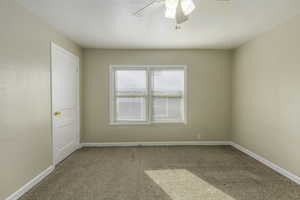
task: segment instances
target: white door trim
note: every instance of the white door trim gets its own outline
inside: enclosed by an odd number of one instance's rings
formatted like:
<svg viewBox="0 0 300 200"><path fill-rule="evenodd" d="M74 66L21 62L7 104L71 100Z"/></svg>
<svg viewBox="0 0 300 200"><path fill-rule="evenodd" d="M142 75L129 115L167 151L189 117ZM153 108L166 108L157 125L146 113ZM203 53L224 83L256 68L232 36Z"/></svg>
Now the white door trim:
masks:
<svg viewBox="0 0 300 200"><path fill-rule="evenodd" d="M80 148L81 147L80 142L80 61L79 57L73 54L67 50L53 42L52 40L51 43L51 69L50 76L51 96L51 114L52 134L52 162L54 166L58 163L55 163L54 150L55 152L54 145L54 134L55 128L54 130L53 115L54 112L53 107L53 94L52 79L53 67L52 65L53 61L53 57L55 49L56 49L69 55L75 59L77 64L77 68L76 85L77 89L76 93L76 142L77 148Z"/></svg>

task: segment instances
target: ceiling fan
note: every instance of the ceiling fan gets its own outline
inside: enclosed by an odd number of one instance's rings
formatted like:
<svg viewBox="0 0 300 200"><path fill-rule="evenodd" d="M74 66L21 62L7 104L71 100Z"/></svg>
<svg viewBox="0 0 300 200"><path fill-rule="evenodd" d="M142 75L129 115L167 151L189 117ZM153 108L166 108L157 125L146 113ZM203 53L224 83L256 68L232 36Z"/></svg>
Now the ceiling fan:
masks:
<svg viewBox="0 0 300 200"><path fill-rule="evenodd" d="M164 3L165 5L165 17L171 19L175 19L176 23L176 29L180 29L180 24L184 23L185 22L189 19L189 15L192 13L195 8L195 4L194 4L193 0L153 0L153 1L146 5L140 9L133 13L136 17L137 16L141 15L144 10L148 8L154 4L159 3Z"/></svg>

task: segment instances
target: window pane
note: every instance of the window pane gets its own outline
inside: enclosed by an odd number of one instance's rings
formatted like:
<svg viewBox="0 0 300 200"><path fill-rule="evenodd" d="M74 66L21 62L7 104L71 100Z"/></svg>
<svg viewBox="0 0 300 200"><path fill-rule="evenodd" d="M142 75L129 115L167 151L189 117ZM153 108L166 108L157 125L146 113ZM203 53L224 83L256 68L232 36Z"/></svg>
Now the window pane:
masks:
<svg viewBox="0 0 300 200"><path fill-rule="evenodd" d="M124 68L117 67L113 69L112 74L114 82L112 90L112 95L114 102L112 102L113 108L112 107L113 114L112 119L116 122L121 122L126 123L126 121L133 122L146 122L150 113L149 118L155 122L182 122L184 119L184 104L185 100L184 93L185 83L184 68L164 68L150 67L146 68L130 67ZM148 74L151 79L149 81L150 85L148 85ZM152 104L148 104L149 101Z"/></svg>
<svg viewBox="0 0 300 200"><path fill-rule="evenodd" d="M116 108L117 120L120 121L145 121L146 119L146 114L145 109L146 111L145 98L143 97L137 97L127 98L120 97L116 98Z"/></svg>
<svg viewBox="0 0 300 200"><path fill-rule="evenodd" d="M116 86L116 90L117 94L122 95L122 94L125 95L127 94L131 95L138 94L142 94L146 93L147 89L146 88L146 71L144 70L119 70L115 72Z"/></svg>
<svg viewBox="0 0 300 200"><path fill-rule="evenodd" d="M154 121L182 121L183 119L183 99L181 98L175 98L171 97L167 98L155 97L153 99L153 115L152 117Z"/></svg>
<svg viewBox="0 0 300 200"><path fill-rule="evenodd" d="M156 70L158 71L153 71L153 75L152 79L153 81L153 86L152 91L154 95L172 94L183 95L184 87L184 71L182 70Z"/></svg>

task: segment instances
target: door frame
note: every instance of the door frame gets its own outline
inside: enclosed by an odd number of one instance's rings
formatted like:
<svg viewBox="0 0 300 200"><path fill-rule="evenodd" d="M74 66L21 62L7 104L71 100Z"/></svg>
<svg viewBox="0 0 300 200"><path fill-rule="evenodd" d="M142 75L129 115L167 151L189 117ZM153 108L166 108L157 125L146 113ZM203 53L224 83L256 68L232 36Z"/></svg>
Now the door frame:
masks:
<svg viewBox="0 0 300 200"><path fill-rule="evenodd" d="M50 47L51 45L50 65L50 69L51 67L50 73L51 101L51 136L52 142L51 140L52 146L52 162L53 166L57 165L55 158L54 137L55 128L54 125L54 120L53 113L55 112L53 109L53 82L52 77L53 79L53 66L54 52L57 50L69 55L75 59L76 63L76 69L77 73L76 74L76 88L77 86L76 93L76 120L75 125L76 123L76 146L75 150L79 148L80 148L80 70L80 58L69 51L58 45L55 42L51 41Z"/></svg>

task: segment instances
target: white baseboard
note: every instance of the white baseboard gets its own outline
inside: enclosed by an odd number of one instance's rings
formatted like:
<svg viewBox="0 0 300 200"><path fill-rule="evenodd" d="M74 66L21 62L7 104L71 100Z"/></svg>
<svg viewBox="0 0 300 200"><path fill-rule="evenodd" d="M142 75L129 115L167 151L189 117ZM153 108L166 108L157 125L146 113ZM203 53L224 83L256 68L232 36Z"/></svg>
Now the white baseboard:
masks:
<svg viewBox="0 0 300 200"><path fill-rule="evenodd" d="M170 142L119 142L99 143L81 143L82 147L127 147L146 146L182 146L201 145L231 145L231 142L229 141L174 141Z"/></svg>
<svg viewBox="0 0 300 200"><path fill-rule="evenodd" d="M298 184L300 184L300 177L284 169L268 160L243 147L233 142L231 142L231 145L235 148L241 151L255 159L269 167L277 172L293 181Z"/></svg>
<svg viewBox="0 0 300 200"><path fill-rule="evenodd" d="M42 172L27 183L15 192L5 199L8 200L16 200L18 199L24 194L28 191L34 186L37 184L47 176L54 170L54 165L52 165L50 166Z"/></svg>

